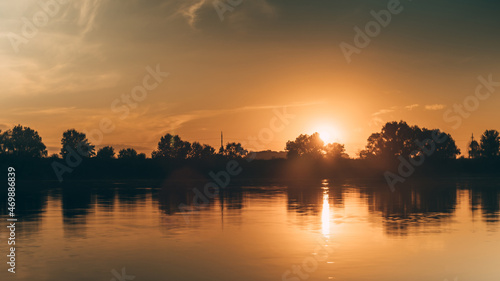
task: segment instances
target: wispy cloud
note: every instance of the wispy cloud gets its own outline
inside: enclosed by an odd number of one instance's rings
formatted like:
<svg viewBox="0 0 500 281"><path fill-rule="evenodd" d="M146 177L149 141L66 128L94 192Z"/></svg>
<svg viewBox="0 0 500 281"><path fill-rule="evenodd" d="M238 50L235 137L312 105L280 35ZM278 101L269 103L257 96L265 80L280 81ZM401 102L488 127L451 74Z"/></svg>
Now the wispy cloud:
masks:
<svg viewBox="0 0 500 281"><path fill-rule="evenodd" d="M395 108L390 108L392 109L382 109L372 114L372 116L377 116L393 112L395 111Z"/></svg>
<svg viewBox="0 0 500 281"><path fill-rule="evenodd" d="M142 137L134 138L129 142L135 147L138 143L153 149L160 136L166 133L175 133L187 126L189 123L201 120L208 120L212 118L217 118L221 116L229 116L245 112L264 110L271 110L275 108L279 110L284 107L289 107L287 108L314 106L320 104L324 104L324 102L318 101L317 102L265 105L246 106L222 109L210 109L196 110L174 113L169 109L177 107L172 104L163 104L159 107L154 107L142 106L132 110L125 120L120 120L114 119L106 109L96 110L91 112L84 109L77 110L80 116L86 116L85 120L76 120L72 121L73 127L88 130L95 128L101 118L111 118L116 126L116 130L110 135L105 137L105 143L115 143L121 139L130 139L130 132L134 132L134 135Z"/></svg>
<svg viewBox="0 0 500 281"><path fill-rule="evenodd" d="M384 122L382 118L378 117L373 117L369 122L369 126L375 126L377 127L383 124Z"/></svg>
<svg viewBox="0 0 500 281"><path fill-rule="evenodd" d="M53 108L47 108L43 109L35 108L20 108L9 111L9 114L14 115L23 115L21 116L28 115L53 115L70 113L76 109L76 107L55 107Z"/></svg>
<svg viewBox="0 0 500 281"><path fill-rule="evenodd" d="M120 70L100 64L104 67L93 68L89 65L103 62L108 58L102 54L103 50L101 43L86 40L86 35L95 31L95 27L99 25L98 16L107 0L85 0L83 1L71 1L59 6L58 11L54 16L49 18L47 26L39 28L37 36L32 38L25 44L20 45L21 52L15 56L11 55L12 51L5 49L0 52L0 59L3 63L0 67L4 79L0 82L0 86L3 90L0 96L21 95L37 95L66 93L74 91L88 91L108 88L115 86L120 77ZM27 9L31 11L36 11L41 9L34 0ZM11 17L17 20L22 18L25 14L19 14ZM11 28L12 32L21 34L21 30L17 28ZM0 17L2 25L7 20Z"/></svg>
<svg viewBox="0 0 500 281"><path fill-rule="evenodd" d="M410 111L419 107L421 105L417 104L410 104L412 105L402 106L393 106L389 108L385 109L381 109L376 112L372 114L372 117L368 124L371 126L379 126L384 123L383 115L385 115L391 113L405 111Z"/></svg>
<svg viewBox="0 0 500 281"><path fill-rule="evenodd" d="M414 104L406 106L405 105L405 109L409 110L413 110L415 108L419 107L419 104Z"/></svg>
<svg viewBox="0 0 500 281"><path fill-rule="evenodd" d="M446 105L440 104L433 104L431 105L427 105L425 106L425 110L440 110L446 107L444 106Z"/></svg>
<svg viewBox="0 0 500 281"><path fill-rule="evenodd" d="M105 0L84 0L79 3L79 7L80 11L79 15L77 19L77 24L83 28L81 35L84 36L88 33L93 29L95 23L95 19L98 12L99 8L104 1Z"/></svg>
<svg viewBox="0 0 500 281"><path fill-rule="evenodd" d="M206 0L199 0L193 3L189 3L186 5L180 8L179 12L187 19L189 25L193 28L195 28L195 26L197 19L197 14L204 4L205 4Z"/></svg>
<svg viewBox="0 0 500 281"><path fill-rule="evenodd" d="M276 8L266 0L253 0L251 1L246 1L240 5L238 4L232 4L231 1L221 1L233 9L227 10L224 14L224 18L227 18L227 23L232 27L238 29L245 28L248 24L253 23L260 17L269 17L276 14ZM176 15L180 15L184 17L191 28L196 29L196 24L200 19L201 10L206 9L207 11L212 10L212 14L213 18L216 18L217 12L213 5L212 6L213 1L205 0L185 0L177 9Z"/></svg>
<svg viewBox="0 0 500 281"><path fill-rule="evenodd" d="M268 105L246 106L236 108L222 109L217 109L199 110L187 112L180 114L174 114L166 116L153 118L159 122L153 125L155 129L162 128L166 131L176 130L182 127L185 123L196 120L201 119L209 118L217 116L230 114L239 113L247 111L266 110L287 107L285 108L301 107L312 106L317 105L323 103L320 101L312 101L314 102L298 103L287 104L277 105ZM158 115L162 114L163 110L161 110L156 113L154 112L150 112L151 114Z"/></svg>

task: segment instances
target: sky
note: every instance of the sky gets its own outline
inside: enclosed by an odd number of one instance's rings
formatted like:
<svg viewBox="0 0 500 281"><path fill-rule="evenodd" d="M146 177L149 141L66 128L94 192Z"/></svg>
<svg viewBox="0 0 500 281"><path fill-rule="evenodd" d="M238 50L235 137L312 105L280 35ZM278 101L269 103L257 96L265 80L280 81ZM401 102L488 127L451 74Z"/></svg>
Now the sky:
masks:
<svg viewBox="0 0 500 281"><path fill-rule="evenodd" d="M224 131L224 142L243 142L249 148L283 150L287 140L292 140L300 134L318 131L328 140L343 143L351 157L355 157L371 133L378 132L385 122L404 120L413 125L440 129L451 134L464 154L472 133L478 137L486 129L499 129L500 83L500 38L498 34L500 5L498 1L391 1L234 0L230 1L174 0L84 0L80 1L21 0L0 2L0 130L6 130L19 123L37 130L51 153L59 152L62 133L71 128L86 132L98 147L112 145L117 149L132 147L149 155L163 134L179 134L183 140L206 143L218 148L220 144L220 132ZM277 127L276 122L285 113L288 119ZM140 93L144 80L148 80L148 89ZM258 145L250 145L248 139L257 139ZM466 101L461 113L456 109ZM137 99L130 98L133 91Z"/></svg>

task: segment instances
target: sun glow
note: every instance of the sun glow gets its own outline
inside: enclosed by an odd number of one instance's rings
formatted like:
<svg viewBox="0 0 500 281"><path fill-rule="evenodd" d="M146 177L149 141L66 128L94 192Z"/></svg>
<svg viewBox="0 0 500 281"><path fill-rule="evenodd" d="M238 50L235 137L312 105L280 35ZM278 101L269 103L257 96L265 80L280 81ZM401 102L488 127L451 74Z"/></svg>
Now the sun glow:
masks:
<svg viewBox="0 0 500 281"><path fill-rule="evenodd" d="M316 126L315 132L318 132L321 139L326 144L328 143L339 142L339 132L334 127L327 125L322 125L317 127Z"/></svg>

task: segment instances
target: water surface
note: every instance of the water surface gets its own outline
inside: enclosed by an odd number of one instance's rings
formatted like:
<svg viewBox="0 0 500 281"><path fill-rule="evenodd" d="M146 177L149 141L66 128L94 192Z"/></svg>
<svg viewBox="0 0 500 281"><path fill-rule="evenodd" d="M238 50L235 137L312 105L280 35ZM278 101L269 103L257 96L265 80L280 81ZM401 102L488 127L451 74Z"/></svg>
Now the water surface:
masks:
<svg viewBox="0 0 500 281"><path fill-rule="evenodd" d="M25 191L18 193L17 263L15 276L8 272L5 263L0 276L2 280L118 280L112 272L124 272L138 280L232 280L384 280L437 280L496 280L500 277L499 186L496 180L480 179L442 180L429 183L414 183L400 188L393 193L382 183L371 181L325 179L321 181L245 184L235 189L225 190L207 202L198 199L193 206L193 187L204 190L193 183L188 189L185 184L164 184L160 186L148 183L80 183L57 188L47 184L18 186ZM1 231L1 241L7 241L7 231ZM2 252L7 253L7 244L2 242Z"/></svg>

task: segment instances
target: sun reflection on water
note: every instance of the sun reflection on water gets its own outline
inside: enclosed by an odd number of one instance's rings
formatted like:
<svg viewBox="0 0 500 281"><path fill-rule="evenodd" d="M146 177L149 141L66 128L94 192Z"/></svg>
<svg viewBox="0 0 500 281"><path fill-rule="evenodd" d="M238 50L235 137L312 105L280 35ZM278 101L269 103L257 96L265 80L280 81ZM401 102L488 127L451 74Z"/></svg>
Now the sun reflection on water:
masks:
<svg viewBox="0 0 500 281"><path fill-rule="evenodd" d="M322 213L321 217L322 223L322 233L325 238L328 238L330 234L330 219L331 215L330 215L329 194L328 180L323 180L322 184L323 194Z"/></svg>

